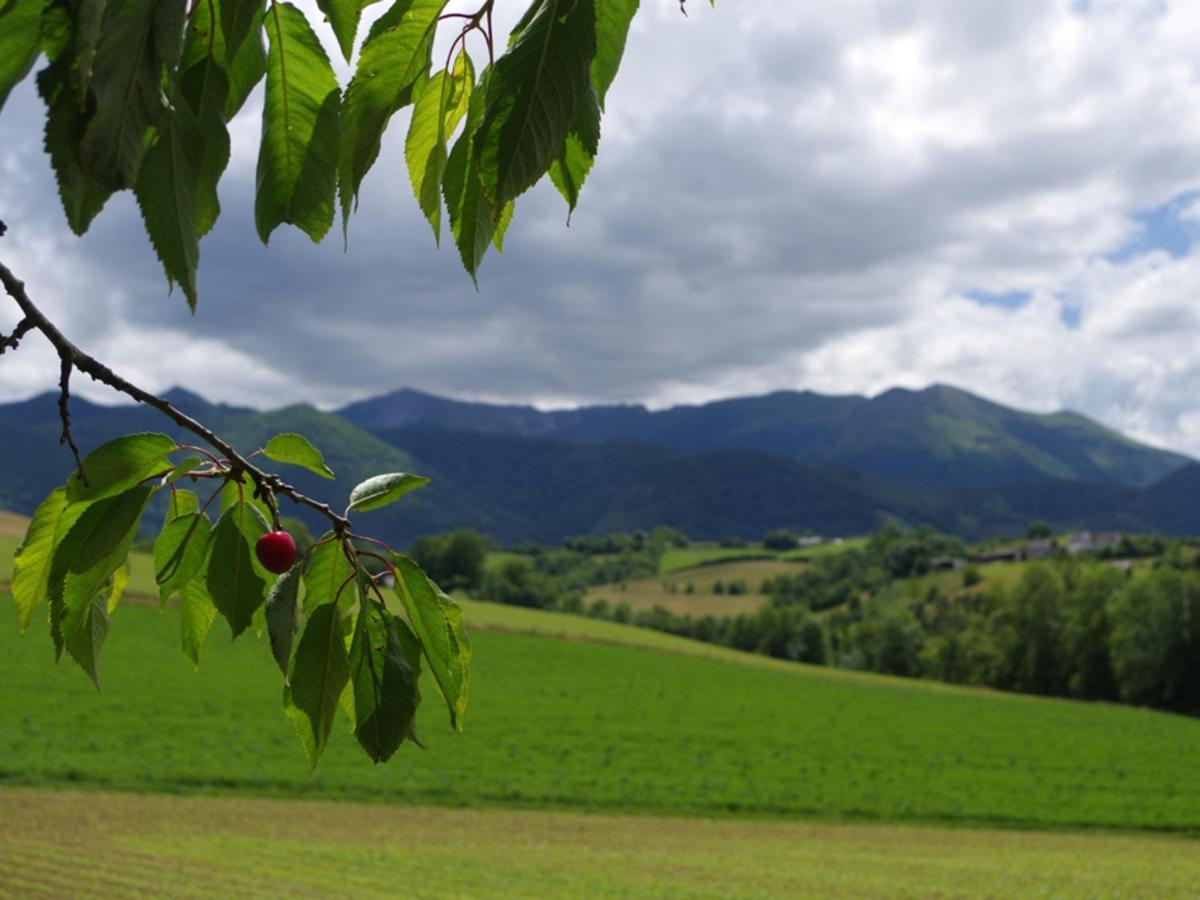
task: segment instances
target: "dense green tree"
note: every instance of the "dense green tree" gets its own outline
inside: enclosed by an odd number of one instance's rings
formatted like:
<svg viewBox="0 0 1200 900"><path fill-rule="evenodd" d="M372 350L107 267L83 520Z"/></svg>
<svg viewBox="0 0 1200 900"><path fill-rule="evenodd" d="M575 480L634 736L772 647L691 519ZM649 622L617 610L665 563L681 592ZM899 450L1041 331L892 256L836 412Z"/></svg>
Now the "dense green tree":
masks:
<svg viewBox="0 0 1200 900"><path fill-rule="evenodd" d="M1110 604L1112 665L1121 699L1130 702L1195 712L1200 710L1200 577L1168 568L1160 568L1134 577Z"/></svg>
<svg viewBox="0 0 1200 900"><path fill-rule="evenodd" d="M552 608L557 604L558 593L553 581L524 559L511 559L488 571L483 579L481 595L486 600L498 603L544 609Z"/></svg>
<svg viewBox="0 0 1200 900"><path fill-rule="evenodd" d="M426 536L417 539L409 549L410 556L437 583L445 590L473 590L479 587L483 581L488 542L482 535L470 529L459 529L445 534Z"/></svg>

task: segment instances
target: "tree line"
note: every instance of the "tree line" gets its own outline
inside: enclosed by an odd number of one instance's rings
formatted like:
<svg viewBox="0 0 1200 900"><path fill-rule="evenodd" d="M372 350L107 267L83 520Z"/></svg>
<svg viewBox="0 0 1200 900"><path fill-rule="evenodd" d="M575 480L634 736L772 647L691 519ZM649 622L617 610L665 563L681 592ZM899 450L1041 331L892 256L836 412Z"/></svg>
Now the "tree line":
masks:
<svg viewBox="0 0 1200 900"><path fill-rule="evenodd" d="M683 539L678 532L664 530L636 535L570 539L563 548L526 547L486 569L487 540L469 531L420 539L411 551L420 565L445 587L463 589L486 600L601 617L733 648L795 661L1052 696L1131 703L1192 714L1200 713L1200 570L1181 542L1152 538L1126 538L1130 551L1158 549L1161 555L1137 568L1114 567L1111 550L1091 557L1064 557L1028 564L1011 583L983 577L988 567L966 566L950 578L918 580L940 561L967 557L962 541L928 528L906 529L890 523L863 545L815 557L803 572L770 579L759 587L770 600L759 610L726 616L686 617L659 607L634 611L625 602L583 601L587 587L655 575L660 554Z"/></svg>

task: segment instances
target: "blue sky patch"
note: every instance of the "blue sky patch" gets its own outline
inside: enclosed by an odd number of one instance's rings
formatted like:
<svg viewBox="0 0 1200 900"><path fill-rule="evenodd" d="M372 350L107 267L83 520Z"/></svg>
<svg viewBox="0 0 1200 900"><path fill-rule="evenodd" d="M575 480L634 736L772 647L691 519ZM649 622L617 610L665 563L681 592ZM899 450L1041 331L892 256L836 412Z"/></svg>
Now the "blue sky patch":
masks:
<svg viewBox="0 0 1200 900"><path fill-rule="evenodd" d="M1031 292L1026 291L991 292L979 290L969 290L963 293L967 298L980 305L997 307L1009 310L1016 310L1021 308L1031 299Z"/></svg>
<svg viewBox="0 0 1200 900"><path fill-rule="evenodd" d="M1200 235L1200 221L1184 218L1183 214L1200 196L1200 191L1190 191L1178 195L1166 204L1138 213L1133 217L1138 226L1138 230L1131 240L1115 251L1106 255L1106 259L1120 263L1156 250L1164 251L1174 258L1187 256Z"/></svg>

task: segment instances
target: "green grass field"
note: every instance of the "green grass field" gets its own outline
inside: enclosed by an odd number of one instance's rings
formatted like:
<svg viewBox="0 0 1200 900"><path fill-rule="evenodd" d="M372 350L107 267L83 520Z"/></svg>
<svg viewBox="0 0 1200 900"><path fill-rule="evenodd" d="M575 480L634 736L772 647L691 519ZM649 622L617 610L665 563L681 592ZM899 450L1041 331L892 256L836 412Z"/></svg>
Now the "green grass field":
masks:
<svg viewBox="0 0 1200 900"><path fill-rule="evenodd" d="M417 897L934 897L1192 897L1200 880L1200 857L1193 842L1168 836L1059 834L876 825L590 815L537 811L473 810L231 798L150 796L0 789L0 895L29 897L394 896Z"/></svg>
<svg viewBox="0 0 1200 900"><path fill-rule="evenodd" d="M812 547L781 552L770 550L758 545L750 545L744 548L726 548L710 543L694 543L686 547L666 549L660 560L658 570L660 576L672 574L681 570L735 560L770 559L799 562L865 545L867 538L849 538Z"/></svg>
<svg viewBox="0 0 1200 900"><path fill-rule="evenodd" d="M407 747L387 766L369 766L348 733L339 728L317 773L310 777L288 722L279 711L279 678L264 646L250 638L231 643L218 623L199 674L192 671L176 648L176 614L135 607L118 610L102 667L102 695L68 661L53 669L48 640L40 633L17 638L12 606L5 601L0 626L0 676L9 687L0 697L0 779L10 784L81 784L150 791L229 791L457 805L540 807L680 813L837 817L1024 825L1200 830L1200 787L1192 773L1200 721L1144 711L1004 695L787 664L725 652L722 659L525 634L478 631L466 735L451 734L433 695L419 719L429 750ZM572 620L589 629L611 624L540 613L551 628Z"/></svg>
<svg viewBox="0 0 1200 900"><path fill-rule="evenodd" d="M699 617L707 615L724 616L753 611L769 598L759 590L765 579L802 572L806 568L804 563L764 558L715 563L673 571L669 574L592 587L586 592L584 603L590 605L603 597L612 607L624 601L634 612L659 606L677 615ZM732 594L727 592L728 584L740 582L748 589L748 593ZM717 594L715 587L720 581L723 591Z"/></svg>

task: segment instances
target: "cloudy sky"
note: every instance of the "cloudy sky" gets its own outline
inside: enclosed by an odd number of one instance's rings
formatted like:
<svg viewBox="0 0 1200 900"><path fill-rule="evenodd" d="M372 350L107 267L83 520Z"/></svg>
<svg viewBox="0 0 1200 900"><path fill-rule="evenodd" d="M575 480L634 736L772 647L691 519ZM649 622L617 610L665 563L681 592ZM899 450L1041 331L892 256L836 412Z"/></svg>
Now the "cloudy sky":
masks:
<svg viewBox="0 0 1200 900"><path fill-rule="evenodd" d="M403 386L460 397L554 406L619 401L666 405L781 389L874 394L891 387L950 383L1027 410L1075 409L1147 441L1200 454L1200 3L1157 0L723 0L714 9L694 0L685 19L674 0L643 0L621 73L609 97L600 157L569 228L558 196L545 184L521 198L503 257L488 257L476 292L449 244L438 250L411 197L402 151L405 120L395 122L351 225L348 255L337 233L317 247L297 232L277 231L267 249L254 238L252 215L259 98L234 122L234 159L222 185L223 218L201 247L200 308L192 317L178 291L170 297L130 197L115 199L83 240L69 235L40 143L40 106L30 84L15 92L0 117L0 215L12 228L0 251L40 304L86 349L153 390L181 383L211 398L266 408L305 399L326 408ZM35 339L0 361L0 399L17 399L53 387L57 366ZM516 20L521 0L499 0L500 24ZM0 329L15 323L14 311L0 304ZM113 399L81 381L80 391L95 399Z"/></svg>

